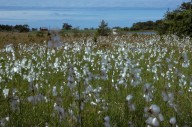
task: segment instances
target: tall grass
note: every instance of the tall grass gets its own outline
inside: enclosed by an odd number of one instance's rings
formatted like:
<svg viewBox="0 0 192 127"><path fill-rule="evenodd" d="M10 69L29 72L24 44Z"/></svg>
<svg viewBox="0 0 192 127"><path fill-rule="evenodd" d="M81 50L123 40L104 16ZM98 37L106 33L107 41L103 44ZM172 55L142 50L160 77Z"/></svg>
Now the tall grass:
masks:
<svg viewBox="0 0 192 127"><path fill-rule="evenodd" d="M179 39L175 36L158 36L154 35L146 38L138 36L131 41L128 37L102 38L99 39L97 44L90 40L79 40L79 42L69 43L65 42L60 48L48 49L46 44L35 44L30 45L20 44L16 47L8 45L0 50L0 126L7 126L76 126L87 127L110 126L114 127L125 126L184 126L192 126L192 81L191 48L192 41L188 38Z"/></svg>

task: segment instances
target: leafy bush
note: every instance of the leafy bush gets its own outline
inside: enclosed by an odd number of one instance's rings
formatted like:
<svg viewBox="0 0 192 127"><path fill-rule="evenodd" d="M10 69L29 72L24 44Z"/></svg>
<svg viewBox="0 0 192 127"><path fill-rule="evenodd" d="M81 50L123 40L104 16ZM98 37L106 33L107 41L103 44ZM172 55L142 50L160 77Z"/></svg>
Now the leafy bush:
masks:
<svg viewBox="0 0 192 127"><path fill-rule="evenodd" d="M107 23L103 20L102 20L97 31L98 35L103 36L108 36L111 32L110 28L108 27L108 23Z"/></svg>
<svg viewBox="0 0 192 127"><path fill-rule="evenodd" d="M183 36L184 35L192 37L192 13L191 4L189 1L188 3L184 3L177 9L172 11L168 11L165 15L165 18L159 22L159 26L157 30L158 30L160 34L175 34L179 36Z"/></svg>

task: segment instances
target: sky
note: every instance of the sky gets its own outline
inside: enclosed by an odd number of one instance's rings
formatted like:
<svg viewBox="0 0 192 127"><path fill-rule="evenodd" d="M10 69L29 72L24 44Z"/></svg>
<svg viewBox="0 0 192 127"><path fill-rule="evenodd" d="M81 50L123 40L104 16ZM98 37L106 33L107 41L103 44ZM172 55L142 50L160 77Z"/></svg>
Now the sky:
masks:
<svg viewBox="0 0 192 127"><path fill-rule="evenodd" d="M162 19L164 15L168 8L173 9L177 8L181 3L185 2L189 2L191 0L0 0L0 24L16 25L17 24L27 24L31 27L62 27L62 24L66 22L70 24L75 27L97 27L102 19L106 20L111 27L116 26L131 26L134 22L151 20L154 21L160 19Z"/></svg>
<svg viewBox="0 0 192 127"><path fill-rule="evenodd" d="M97 7L136 7L144 7L163 8L174 8L181 4L182 2L191 1L189 0L0 0L1 6L21 6L28 7L32 6L45 7L53 7L51 6L58 7Z"/></svg>

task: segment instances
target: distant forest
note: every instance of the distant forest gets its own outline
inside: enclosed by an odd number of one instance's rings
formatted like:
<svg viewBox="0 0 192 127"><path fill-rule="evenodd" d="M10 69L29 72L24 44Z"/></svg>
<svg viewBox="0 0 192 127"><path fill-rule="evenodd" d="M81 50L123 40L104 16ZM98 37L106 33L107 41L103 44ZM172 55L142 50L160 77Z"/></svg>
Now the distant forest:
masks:
<svg viewBox="0 0 192 127"><path fill-rule="evenodd" d="M142 22L138 22L133 24L132 27L124 29L127 30L135 31L148 30L152 30L156 31L160 34L175 34L179 36L183 36L183 35L192 37L192 3L190 2L184 2L176 9L172 11L170 11L168 10L165 14L163 19L158 20L154 22L152 21Z"/></svg>
<svg viewBox="0 0 192 127"><path fill-rule="evenodd" d="M29 25L25 24L26 25L14 25L16 26L8 25L0 25L0 31L9 31L22 32L29 32L30 30Z"/></svg>

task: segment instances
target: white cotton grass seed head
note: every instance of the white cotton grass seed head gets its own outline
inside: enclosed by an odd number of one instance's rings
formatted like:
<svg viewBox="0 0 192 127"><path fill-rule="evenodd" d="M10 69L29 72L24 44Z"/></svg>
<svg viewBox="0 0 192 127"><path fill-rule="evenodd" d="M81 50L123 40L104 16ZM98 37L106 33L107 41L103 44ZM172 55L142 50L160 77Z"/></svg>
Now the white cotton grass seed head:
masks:
<svg viewBox="0 0 192 127"><path fill-rule="evenodd" d="M169 101L172 102L174 101L174 94L172 93L168 93Z"/></svg>
<svg viewBox="0 0 192 127"><path fill-rule="evenodd" d="M169 124L175 125L176 123L176 118L175 117L171 117L169 122L171 123Z"/></svg>
<svg viewBox="0 0 192 127"><path fill-rule="evenodd" d="M104 122L104 126L106 127L110 127L110 124L108 122Z"/></svg>
<svg viewBox="0 0 192 127"><path fill-rule="evenodd" d="M162 92L163 101L165 101L165 102L169 100L169 98L166 92Z"/></svg>
<svg viewBox="0 0 192 127"><path fill-rule="evenodd" d="M45 126L45 127L49 127L49 125L46 121Z"/></svg>
<svg viewBox="0 0 192 127"><path fill-rule="evenodd" d="M3 93L5 98L7 98L7 97L9 93L9 89L3 89Z"/></svg>
<svg viewBox="0 0 192 127"><path fill-rule="evenodd" d="M98 104L92 101L89 103L93 106L96 106Z"/></svg>
<svg viewBox="0 0 192 127"><path fill-rule="evenodd" d="M162 114L159 114L158 117L160 121L164 121L164 118Z"/></svg>
<svg viewBox="0 0 192 127"><path fill-rule="evenodd" d="M52 92L53 96L57 96L56 86L53 86Z"/></svg>
<svg viewBox="0 0 192 127"><path fill-rule="evenodd" d="M107 117L104 117L104 126L106 127L110 127L110 122L109 124L110 120L109 116L105 116Z"/></svg>
<svg viewBox="0 0 192 127"><path fill-rule="evenodd" d="M147 124L154 127L158 127L159 126L159 122L157 118L155 117L150 117L144 122Z"/></svg>
<svg viewBox="0 0 192 127"><path fill-rule="evenodd" d="M110 118L111 117L108 116L104 117L104 121L107 122L111 121L110 120Z"/></svg>
<svg viewBox="0 0 192 127"><path fill-rule="evenodd" d="M126 97L126 101L131 101L133 97L131 94Z"/></svg>
<svg viewBox="0 0 192 127"><path fill-rule="evenodd" d="M9 117L5 117L6 121L9 121Z"/></svg>
<svg viewBox="0 0 192 127"><path fill-rule="evenodd" d="M146 93L148 93L151 88L151 84L147 83L146 83L143 88L143 91Z"/></svg>
<svg viewBox="0 0 192 127"><path fill-rule="evenodd" d="M9 121L9 117L5 117L5 118L0 119L0 125L1 127L5 127L7 122Z"/></svg>
<svg viewBox="0 0 192 127"><path fill-rule="evenodd" d="M154 104L150 106L148 112L152 113L150 114L158 115L160 113L160 109L159 106L158 106Z"/></svg>
<svg viewBox="0 0 192 127"><path fill-rule="evenodd" d="M130 111L135 111L136 109L135 105L133 104L129 104L128 106Z"/></svg>

